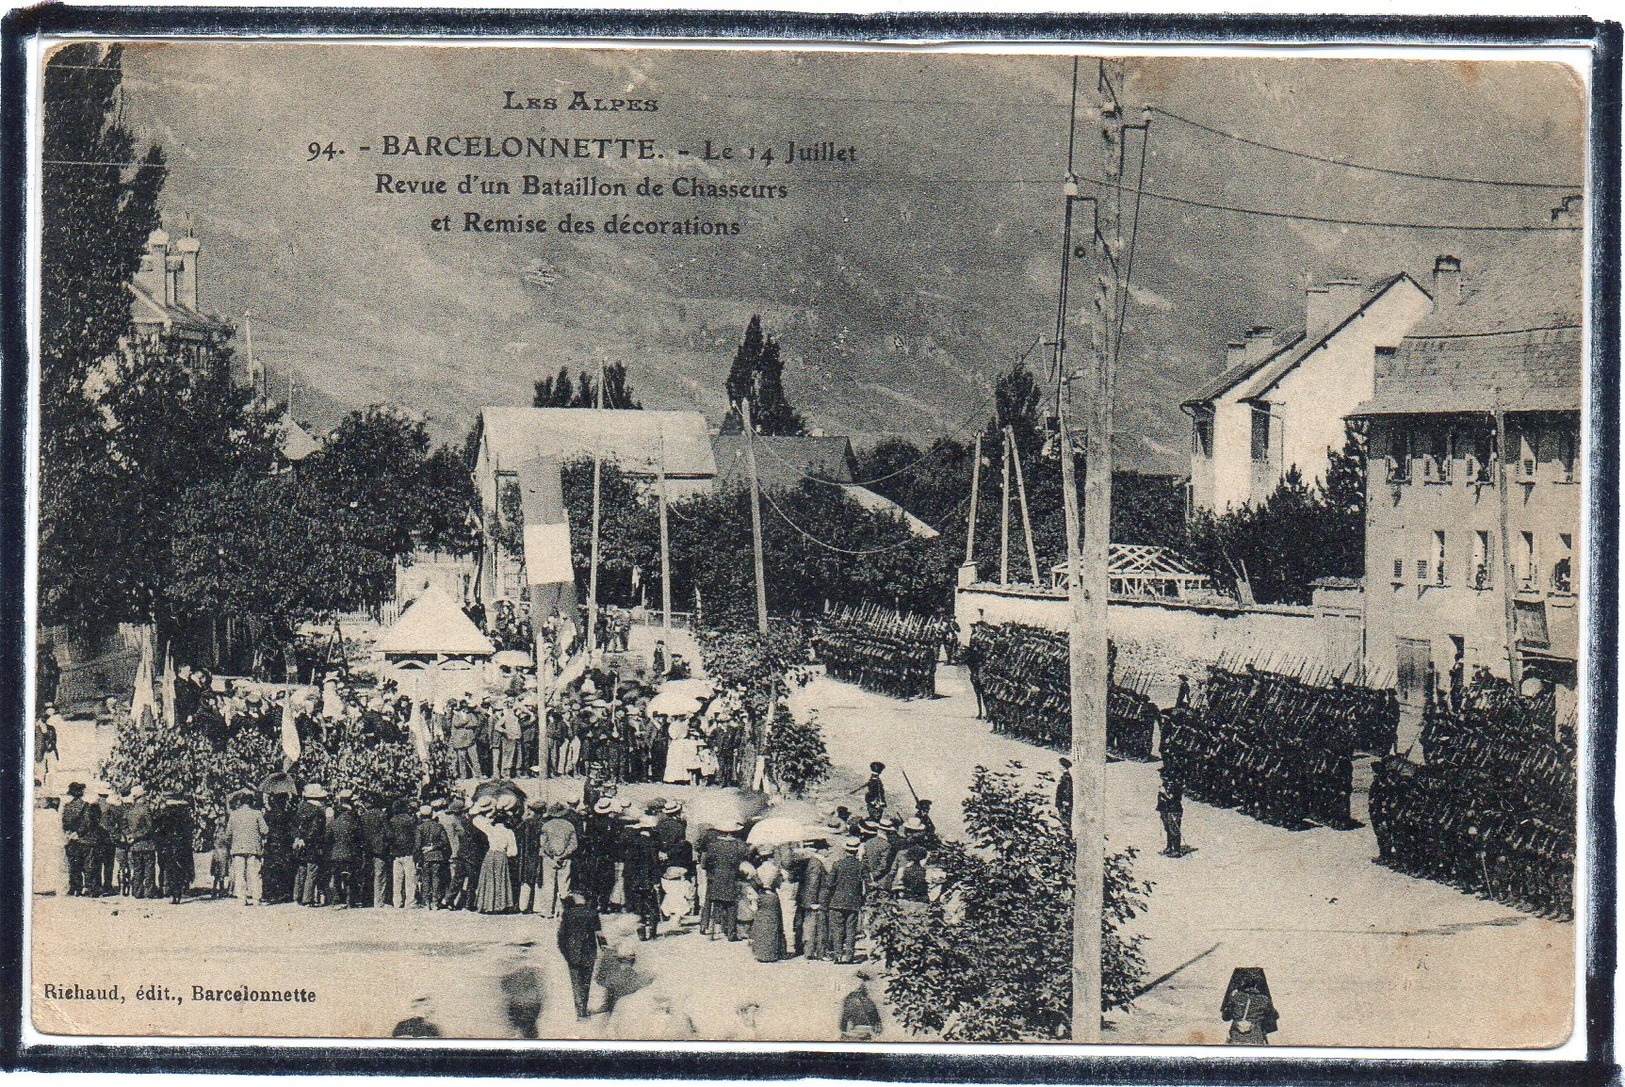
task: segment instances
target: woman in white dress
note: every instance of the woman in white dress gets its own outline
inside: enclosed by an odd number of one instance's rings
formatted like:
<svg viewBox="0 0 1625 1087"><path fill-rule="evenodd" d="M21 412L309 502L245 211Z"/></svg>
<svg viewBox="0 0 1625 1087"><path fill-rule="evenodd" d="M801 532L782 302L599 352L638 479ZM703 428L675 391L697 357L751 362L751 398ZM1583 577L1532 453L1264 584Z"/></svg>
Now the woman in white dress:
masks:
<svg viewBox="0 0 1625 1087"><path fill-rule="evenodd" d="M699 743L698 737L692 733L690 719L686 714L671 717L668 729L669 742L663 779L667 784L697 784L697 775L700 768Z"/></svg>

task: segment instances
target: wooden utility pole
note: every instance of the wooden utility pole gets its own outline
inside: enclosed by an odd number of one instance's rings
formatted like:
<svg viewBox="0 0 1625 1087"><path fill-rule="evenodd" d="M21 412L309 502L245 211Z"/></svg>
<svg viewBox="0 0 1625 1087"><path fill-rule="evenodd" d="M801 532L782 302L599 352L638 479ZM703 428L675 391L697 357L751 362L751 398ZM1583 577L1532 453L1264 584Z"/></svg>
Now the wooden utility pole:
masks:
<svg viewBox="0 0 1625 1087"><path fill-rule="evenodd" d="M982 445L983 435L979 431L975 437L973 457L973 469L970 498L968 527L965 560L966 564L972 563L974 559L979 492Z"/></svg>
<svg viewBox="0 0 1625 1087"><path fill-rule="evenodd" d="M752 523L754 568L756 587L757 621L759 632L764 635L768 633L768 616L764 572L763 543L760 513L759 484L754 447L754 435L749 398L740 401L743 427L746 438L746 457L750 488L750 510Z"/></svg>
<svg viewBox="0 0 1625 1087"><path fill-rule="evenodd" d="M604 364L600 358L595 410L596 416L597 432L594 443L589 584L589 598L587 620L587 649L589 653L597 649L596 635L598 612L598 575L600 543L601 497L601 476L603 433L603 422Z"/></svg>
<svg viewBox="0 0 1625 1087"><path fill-rule="evenodd" d="M1088 246L1072 247L1072 205L1089 200L1077 196L1074 154L1079 62L1075 59L1063 236L1063 262L1055 344L1057 371L1061 379L1058 407L1067 547L1069 614L1069 667L1074 798L1071 831L1075 847L1071 1035L1073 1042L1099 1042L1101 1035L1103 884L1105 861L1104 803L1108 677L1108 570L1112 467L1114 320L1118 313L1117 259L1121 251L1121 200L1118 186L1122 171L1123 125L1119 94L1122 84L1121 61L1099 61L1098 81L1104 177L1103 195L1093 200L1095 213ZM1065 356L1071 260L1089 254L1097 286L1093 301L1089 365L1076 375L1069 373ZM1071 429L1074 377L1081 381L1086 429L1083 509L1080 517Z"/></svg>
<svg viewBox="0 0 1625 1087"><path fill-rule="evenodd" d="M664 435L662 429L660 437L658 476L658 504L660 541L662 629L669 633L671 625L671 591L668 519L668 502Z"/></svg>
<svg viewBox="0 0 1625 1087"><path fill-rule="evenodd" d="M1019 453L1014 440L1013 427L1005 426L1005 439L1011 455L1011 459L1014 466L1027 555L1031 572L1033 586L1041 586L1042 582L1036 554L1023 471Z"/></svg>
<svg viewBox="0 0 1625 1087"><path fill-rule="evenodd" d="M1000 570L999 585L1004 586L1009 584L1009 531L1011 467L1010 446L1007 433L1001 431L1002 463L1001 505L1001 521Z"/></svg>
<svg viewBox="0 0 1625 1087"><path fill-rule="evenodd" d="M1509 488L1513 477L1507 467L1511 459L1504 411L1501 406L1498 386L1492 390L1492 410L1495 432L1497 469L1494 484L1497 489L1499 535L1502 552L1503 583L1502 592L1509 680L1515 692L1520 690L1522 678L1522 660L1518 651L1515 594L1518 589L1518 577L1509 524Z"/></svg>

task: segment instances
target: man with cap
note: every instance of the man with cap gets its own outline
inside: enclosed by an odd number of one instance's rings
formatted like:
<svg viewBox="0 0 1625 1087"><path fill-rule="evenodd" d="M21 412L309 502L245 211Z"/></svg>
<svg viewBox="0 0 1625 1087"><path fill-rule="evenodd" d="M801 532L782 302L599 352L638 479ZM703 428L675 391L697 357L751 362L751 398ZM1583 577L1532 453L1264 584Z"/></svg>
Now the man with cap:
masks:
<svg viewBox="0 0 1625 1087"><path fill-rule="evenodd" d="M1060 821L1070 834L1072 812L1074 801L1074 790L1072 774L1072 762L1069 758L1063 757L1058 760L1062 771L1057 781L1055 796L1055 807Z"/></svg>
<svg viewBox="0 0 1625 1087"><path fill-rule="evenodd" d="M84 799L85 783L74 781L67 787L68 801L63 805L60 816L68 871L68 896L81 896L89 894L91 844L95 833L95 812Z"/></svg>
<svg viewBox="0 0 1625 1087"><path fill-rule="evenodd" d="M861 843L859 838L847 838L843 844L843 854L835 862L830 871L825 909L828 914L828 953L835 961L847 964L854 962L858 915L864 904L865 878L864 866L858 855Z"/></svg>
<svg viewBox="0 0 1625 1087"><path fill-rule="evenodd" d="M916 804L915 819L922 825L923 829L921 835L928 849L934 848L939 840L931 813L932 803L931 799L917 799Z"/></svg>
<svg viewBox="0 0 1625 1087"><path fill-rule="evenodd" d="M355 807L355 795L352 789L340 789L336 797L336 808L328 828L328 863L334 904L343 907L359 907L365 899L365 885L370 882L371 868L363 826Z"/></svg>
<svg viewBox="0 0 1625 1087"><path fill-rule="evenodd" d="M435 817L432 803L418 806L415 843L419 901L427 909L438 909L445 892L450 852L450 842L445 828Z"/></svg>
<svg viewBox="0 0 1625 1087"><path fill-rule="evenodd" d="M707 849L704 863L707 874L707 901L712 925L721 925L723 933L730 942L738 941L738 901L740 893L740 867L750 852L738 835L743 831L743 824L736 819L723 822L716 827L716 836Z"/></svg>
<svg viewBox="0 0 1625 1087"><path fill-rule="evenodd" d="M113 791L105 783L97 786L95 801L90 805L96 817L94 835L89 844L89 855L87 863L87 893L96 896L113 895L116 891L114 856L117 842L122 833L122 811L115 805Z"/></svg>
<svg viewBox="0 0 1625 1087"><path fill-rule="evenodd" d="M136 785L131 788L132 801L126 813L125 827L130 851L132 894L140 899L157 897L155 823L152 804L148 801L144 786Z"/></svg>
<svg viewBox="0 0 1625 1087"><path fill-rule="evenodd" d="M864 787L865 801L871 819L878 820L884 813L886 806L886 790L881 776L885 769L885 764L877 761L870 764L870 776Z"/></svg>
<svg viewBox="0 0 1625 1087"><path fill-rule="evenodd" d="M294 882L294 901L305 906L320 906L323 900L328 822L323 802L328 796L327 790L317 782L305 785L301 793L302 801L294 816L294 853L299 865Z"/></svg>

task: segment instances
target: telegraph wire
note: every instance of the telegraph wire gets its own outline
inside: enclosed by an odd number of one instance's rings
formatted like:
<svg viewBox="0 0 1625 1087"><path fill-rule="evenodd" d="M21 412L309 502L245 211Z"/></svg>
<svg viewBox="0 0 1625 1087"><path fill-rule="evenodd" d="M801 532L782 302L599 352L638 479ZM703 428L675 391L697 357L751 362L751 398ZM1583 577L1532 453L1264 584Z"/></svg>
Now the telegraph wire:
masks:
<svg viewBox="0 0 1625 1087"><path fill-rule="evenodd" d="M1550 189L1555 190L1584 188L1580 184L1469 177L1426 173L1353 162L1270 144L1220 129L1152 105L1149 109L1170 119L1214 135L1257 148L1308 160L1355 170L1371 172L1412 179L1497 187Z"/></svg>

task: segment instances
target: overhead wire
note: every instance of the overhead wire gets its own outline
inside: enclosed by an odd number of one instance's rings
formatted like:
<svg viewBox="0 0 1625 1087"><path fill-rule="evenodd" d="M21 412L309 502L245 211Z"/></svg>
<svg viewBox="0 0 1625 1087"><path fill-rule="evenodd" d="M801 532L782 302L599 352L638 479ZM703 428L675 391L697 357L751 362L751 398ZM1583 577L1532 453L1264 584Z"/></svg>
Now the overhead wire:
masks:
<svg viewBox="0 0 1625 1087"><path fill-rule="evenodd" d="M1149 109L1170 119L1223 138L1264 150L1344 168L1412 179L1496 187L1549 189L1554 190L1582 188L1579 183L1530 181L1437 174L1364 164L1275 145L1223 130L1159 107L1150 106Z"/></svg>

